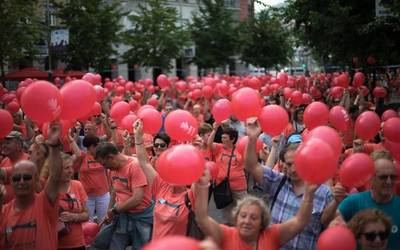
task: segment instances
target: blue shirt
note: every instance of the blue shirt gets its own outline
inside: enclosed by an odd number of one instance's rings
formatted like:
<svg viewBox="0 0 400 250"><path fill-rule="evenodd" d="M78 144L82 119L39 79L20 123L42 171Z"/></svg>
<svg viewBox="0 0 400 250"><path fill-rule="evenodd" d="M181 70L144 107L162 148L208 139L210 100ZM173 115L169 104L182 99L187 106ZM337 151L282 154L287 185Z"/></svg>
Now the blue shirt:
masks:
<svg viewBox="0 0 400 250"><path fill-rule="evenodd" d="M369 192L364 192L353 194L347 197L340 204L338 208L343 217L346 222L350 220L356 213L365 209L371 209L373 208L381 210L389 217L391 218L393 224L389 238L387 249L390 250L398 250L400 247L400 234L399 230L400 222L400 196L394 196L390 202L386 203L378 203L372 199L370 190Z"/></svg>
<svg viewBox="0 0 400 250"><path fill-rule="evenodd" d="M316 242L323 228L323 226L320 221L324 210L333 199L333 197L329 187L325 185L322 185L316 190L313 204L313 208L311 220L301 233L280 248L286 250L311 250L316 249ZM295 216L299 209L303 199L303 194L299 195L295 193L292 185L289 180L286 180L279 193L277 196L274 206L271 212L271 223L274 224L285 222ZM284 175L264 166L264 176L262 188L268 194L271 200L273 198Z"/></svg>

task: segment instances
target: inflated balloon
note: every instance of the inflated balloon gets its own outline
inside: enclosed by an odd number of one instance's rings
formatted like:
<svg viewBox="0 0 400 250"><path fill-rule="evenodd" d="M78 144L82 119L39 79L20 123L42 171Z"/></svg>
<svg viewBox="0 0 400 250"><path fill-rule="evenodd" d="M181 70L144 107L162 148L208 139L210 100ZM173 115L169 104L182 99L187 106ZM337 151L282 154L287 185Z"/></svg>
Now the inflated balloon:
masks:
<svg viewBox="0 0 400 250"><path fill-rule="evenodd" d="M243 121L250 117L256 117L260 114L262 107L260 104L260 97L258 93L258 92L251 88L246 87L238 90L232 95L232 109L233 113L238 120Z"/></svg>
<svg viewBox="0 0 400 250"><path fill-rule="evenodd" d="M287 73L281 72L279 74L278 72L277 80L278 84L282 86L286 86L287 85L288 77Z"/></svg>
<svg viewBox="0 0 400 250"><path fill-rule="evenodd" d="M367 87L363 85L364 86L360 86L359 89L360 89L362 94L364 97L368 95L369 93L369 91L368 87Z"/></svg>
<svg viewBox="0 0 400 250"><path fill-rule="evenodd" d="M202 94L206 99L210 99L213 95L213 90L211 86L204 86L202 89Z"/></svg>
<svg viewBox="0 0 400 250"><path fill-rule="evenodd" d="M289 119L287 111L282 107L278 105L266 105L262 110L258 118L262 131L271 136L276 136L282 133L283 130L285 129L289 122Z"/></svg>
<svg viewBox="0 0 400 250"><path fill-rule="evenodd" d="M303 99L302 103L306 105L310 104L313 101L311 96L309 94L305 93L304 92L302 97Z"/></svg>
<svg viewBox="0 0 400 250"><path fill-rule="evenodd" d="M339 173L340 182L346 187L350 188L355 187L360 187L367 183L374 174L375 170L374 166L374 162L368 154L362 153L354 153L345 159L341 166Z"/></svg>
<svg viewBox="0 0 400 250"><path fill-rule="evenodd" d="M192 96L193 100L195 100L199 99L202 95L202 91L200 89L196 89L192 91Z"/></svg>
<svg viewBox="0 0 400 250"><path fill-rule="evenodd" d="M357 136L361 139L365 140L369 140L375 137L379 131L380 130L381 122L379 116L374 112L370 111L366 111L359 115L355 123L355 132Z"/></svg>
<svg viewBox="0 0 400 250"><path fill-rule="evenodd" d="M212 161L206 161L205 166L209 171L210 173L211 180L216 180L218 176L219 169L218 164Z"/></svg>
<svg viewBox="0 0 400 250"><path fill-rule="evenodd" d="M344 88L347 88L349 85L349 77L346 73L342 73L342 74L337 77L336 76L338 86L340 86Z"/></svg>
<svg viewBox="0 0 400 250"><path fill-rule="evenodd" d="M356 240L354 235L352 231L348 227L342 226L332 226L322 232L317 242L317 250L356 250Z"/></svg>
<svg viewBox="0 0 400 250"><path fill-rule="evenodd" d="M173 139L180 142L188 141L192 141L196 136L198 132L198 123L196 119L190 112L183 110L178 109L173 111L168 114L165 120L165 130L168 135Z"/></svg>
<svg viewBox="0 0 400 250"><path fill-rule="evenodd" d="M232 110L231 103L229 100L225 99L220 99L213 105L212 110L212 114L214 118L217 123L221 123L223 121L228 119L232 114Z"/></svg>
<svg viewBox="0 0 400 250"><path fill-rule="evenodd" d="M132 112L136 112L140 107L139 101L138 103L136 100L131 100L129 103Z"/></svg>
<svg viewBox="0 0 400 250"><path fill-rule="evenodd" d="M123 101L121 101L116 103L111 107L110 114L111 118L115 121L121 121L125 116L129 114L130 110L130 105L127 103Z"/></svg>
<svg viewBox="0 0 400 250"><path fill-rule="evenodd" d="M91 112L91 115L96 116L101 115L102 111L102 108L100 103L96 102L95 102Z"/></svg>
<svg viewBox="0 0 400 250"><path fill-rule="evenodd" d="M243 156L245 155L245 151L247 147L248 143L248 136L243 136L238 140L236 144L236 148L239 154ZM261 139L257 139L256 146L256 151L257 153L261 150L263 149L263 141Z"/></svg>
<svg viewBox="0 0 400 250"><path fill-rule="evenodd" d="M153 98L151 98L147 100L147 104L152 105L150 106L157 107L159 104L159 102L157 98L151 97Z"/></svg>
<svg viewBox="0 0 400 250"><path fill-rule="evenodd" d="M296 150L294 162L295 162L296 170L297 173L300 178L307 182L315 184L321 184L325 182L334 176L337 170L338 158L335 154L331 147L325 142L320 139L316 138L311 138L305 142Z"/></svg>
<svg viewBox="0 0 400 250"><path fill-rule="evenodd" d="M325 125L328 123L329 115L329 110L326 104L325 104L321 102L313 102L307 106L304 112L304 118L303 118L305 126L310 130L311 130L316 127Z"/></svg>
<svg viewBox="0 0 400 250"><path fill-rule="evenodd" d="M176 88L181 91L185 91L187 88L187 83L184 81L179 81L175 83Z"/></svg>
<svg viewBox="0 0 400 250"><path fill-rule="evenodd" d="M156 80L157 83L160 88L163 89L169 88L171 84L169 80L166 75L162 74L158 76Z"/></svg>
<svg viewBox="0 0 400 250"><path fill-rule="evenodd" d="M84 222L82 225L82 231L84 236L85 244L87 246L93 243L93 242L96 238L97 235L100 230L100 228L98 224L93 222Z"/></svg>
<svg viewBox="0 0 400 250"><path fill-rule="evenodd" d="M45 81L36 81L27 87L21 99L21 106L24 112L32 121L43 124L43 123L52 121L59 117L61 113L63 103L62 102L62 98L58 89L54 85L49 82Z"/></svg>
<svg viewBox="0 0 400 250"><path fill-rule="evenodd" d="M6 106L6 109L12 113L15 113L19 111L20 107L19 103L16 101L11 101L13 102L9 102Z"/></svg>
<svg viewBox="0 0 400 250"><path fill-rule="evenodd" d="M328 143L329 143L329 145L332 149L335 155L335 156L339 157L342 151L343 146L342 143L341 139L339 135L336 130L332 128L327 126L320 126L311 130L308 134L304 135L304 142L305 142L312 138L316 138Z"/></svg>
<svg viewBox="0 0 400 250"><path fill-rule="evenodd" d="M295 106L297 106L301 105L303 101L303 97L301 92L296 90L297 91L293 91L290 98L291 103Z"/></svg>
<svg viewBox="0 0 400 250"><path fill-rule="evenodd" d="M387 96L387 94L388 94L386 89L382 87L377 86L377 88L376 86L373 90L373 94L375 97L379 97L383 98Z"/></svg>
<svg viewBox="0 0 400 250"><path fill-rule="evenodd" d="M197 241L192 238L187 237L183 236L174 235L174 236L170 235L156 240L152 240L149 244L144 246L143 250L172 250L170 249L177 250L200 250L202 249Z"/></svg>
<svg viewBox="0 0 400 250"><path fill-rule="evenodd" d="M396 161L400 162L400 143L393 142L387 139L385 139L383 144L385 148L389 151L396 160Z"/></svg>
<svg viewBox="0 0 400 250"><path fill-rule="evenodd" d="M288 87L285 87L283 90L283 94L285 99L288 100L291 96L293 92L293 89Z"/></svg>
<svg viewBox="0 0 400 250"><path fill-rule="evenodd" d="M338 99L342 98L344 92L344 88L340 86L336 86L332 88L331 89L330 94L333 98Z"/></svg>
<svg viewBox="0 0 400 250"><path fill-rule="evenodd" d="M225 97L229 92L229 86L228 88L227 84L222 83L218 83L216 86L217 94L221 97Z"/></svg>
<svg viewBox="0 0 400 250"><path fill-rule="evenodd" d="M96 93L96 98L97 102L101 102L104 99L106 95L105 96L104 88L98 85L96 85L95 84L94 89Z"/></svg>
<svg viewBox="0 0 400 250"><path fill-rule="evenodd" d="M201 152L197 148L192 145L188 144L180 144L173 147L164 151L160 157L160 161L157 160L156 164L158 173L161 178L165 181L173 185L190 185L198 180L203 174L205 165L205 161L203 156Z"/></svg>
<svg viewBox="0 0 400 250"><path fill-rule="evenodd" d="M248 83L248 87L249 87L255 90L259 90L261 87L261 81L256 77L251 77L253 78L249 79Z"/></svg>
<svg viewBox="0 0 400 250"><path fill-rule="evenodd" d="M94 85L96 84L97 80L97 78L95 74L91 73L86 73L82 78L82 80L84 80Z"/></svg>
<svg viewBox="0 0 400 250"><path fill-rule="evenodd" d="M398 117L399 116L397 112L395 110L391 109L388 110L385 111L385 113L384 111L381 117L382 122L384 122L389 119L394 117Z"/></svg>
<svg viewBox="0 0 400 250"><path fill-rule="evenodd" d="M389 139L391 141L396 143L400 143L400 118L398 117L393 117L384 122L383 129L383 133L385 138Z"/></svg>
<svg viewBox="0 0 400 250"><path fill-rule="evenodd" d="M61 115L62 119L70 120L79 118L87 114L92 110L93 106L96 101L96 92L93 87L89 82L82 80L74 80L64 85L60 90L60 93L62 97L63 101L63 107Z"/></svg>
<svg viewBox="0 0 400 250"><path fill-rule="evenodd" d="M13 118L9 111L1 109L0 110L0 139L4 138L6 136L11 132L13 128L14 122Z"/></svg>
<svg viewBox="0 0 400 250"><path fill-rule="evenodd" d="M339 131L345 132L349 129L350 123L350 118L345 108L339 105L337 106L332 107L329 113L329 122L333 127Z"/></svg>
<svg viewBox="0 0 400 250"><path fill-rule="evenodd" d="M126 116L121 120L121 124L122 128L128 130L128 132L133 133L133 125L138 118L136 115L130 114Z"/></svg>
<svg viewBox="0 0 400 250"><path fill-rule="evenodd" d="M359 87L363 85L365 81L365 76L362 72L358 72L356 73L355 74L353 80L353 84L352 84L355 88Z"/></svg>
<svg viewBox="0 0 400 250"><path fill-rule="evenodd" d="M137 114L138 118L142 120L143 124L143 129L144 133L151 134L156 134L161 129L162 123L162 117L160 113L156 109L146 108L148 109L143 109L138 112Z"/></svg>

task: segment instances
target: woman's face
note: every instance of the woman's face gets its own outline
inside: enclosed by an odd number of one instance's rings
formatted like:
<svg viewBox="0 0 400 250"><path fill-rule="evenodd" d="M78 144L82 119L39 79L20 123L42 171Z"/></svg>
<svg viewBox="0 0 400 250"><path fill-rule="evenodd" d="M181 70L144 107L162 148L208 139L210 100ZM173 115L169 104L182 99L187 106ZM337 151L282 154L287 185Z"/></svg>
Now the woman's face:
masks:
<svg viewBox="0 0 400 250"><path fill-rule="evenodd" d="M298 111L297 116L297 121L302 122L303 120L304 111L303 110L299 110L301 111Z"/></svg>
<svg viewBox="0 0 400 250"><path fill-rule="evenodd" d="M65 181L69 181L73 178L73 174L74 172L72 167L73 165L73 163L71 159L65 159L67 160L63 160L63 170L62 179L65 183Z"/></svg>
<svg viewBox="0 0 400 250"><path fill-rule="evenodd" d="M238 230L241 237L248 238L257 237L261 229L262 225L262 215L260 207L256 205L243 205L239 212L237 217L236 220L236 226Z"/></svg>
<svg viewBox="0 0 400 250"><path fill-rule="evenodd" d="M153 147L155 154L157 157L163 152L167 149L167 144L162 139L158 138L154 141Z"/></svg>
<svg viewBox="0 0 400 250"><path fill-rule="evenodd" d="M372 222L367 224L366 224L359 239L359 242L362 250L385 250L387 246L388 242L388 234L384 224L381 222Z"/></svg>

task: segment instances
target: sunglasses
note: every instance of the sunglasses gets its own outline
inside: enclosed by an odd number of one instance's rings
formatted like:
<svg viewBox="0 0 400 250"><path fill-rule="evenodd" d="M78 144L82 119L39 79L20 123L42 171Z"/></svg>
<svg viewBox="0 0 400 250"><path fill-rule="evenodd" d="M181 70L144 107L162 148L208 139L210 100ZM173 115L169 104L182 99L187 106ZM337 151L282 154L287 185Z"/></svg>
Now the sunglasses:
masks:
<svg viewBox="0 0 400 250"><path fill-rule="evenodd" d="M167 146L167 144L163 143L154 143L153 146L155 148L166 148Z"/></svg>
<svg viewBox="0 0 400 250"><path fill-rule="evenodd" d="M366 232L366 233L361 234L365 236L366 240L371 241L375 241L376 237L379 237L381 241L382 241L386 240L389 236L389 232Z"/></svg>
<svg viewBox="0 0 400 250"><path fill-rule="evenodd" d="M382 181L386 181L389 177L391 181L396 181L398 177L397 175L379 175L377 177Z"/></svg>
<svg viewBox="0 0 400 250"><path fill-rule="evenodd" d="M32 174L16 174L11 177L13 183L14 182L19 182L22 178L24 181L28 181L32 179L33 178Z"/></svg>

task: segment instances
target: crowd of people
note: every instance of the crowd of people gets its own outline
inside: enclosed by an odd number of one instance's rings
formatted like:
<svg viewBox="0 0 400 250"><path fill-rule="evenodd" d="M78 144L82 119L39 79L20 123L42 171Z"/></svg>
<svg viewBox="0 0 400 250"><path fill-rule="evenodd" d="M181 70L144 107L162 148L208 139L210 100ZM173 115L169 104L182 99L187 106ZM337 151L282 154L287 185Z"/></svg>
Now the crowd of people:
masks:
<svg viewBox="0 0 400 250"><path fill-rule="evenodd" d="M383 73L376 79L368 75L355 85L349 73L319 74L294 78L282 73L276 77L269 75L257 77L210 76L199 79L189 77L184 81L173 78L157 81L160 88L156 89L150 80L132 83L122 78L100 81L91 73L83 78L94 85L105 87L99 100L100 110L83 118L67 122L56 119L44 125L34 121L25 111L22 104L15 110L15 103L21 103L22 88L26 89L36 84L30 79L21 82L18 91L9 91L0 84L0 107L12 115L13 126L0 140L0 249L128 249L161 249L246 250L269 249L302 250L324 249L323 244L348 244L349 249L373 250L400 249L400 186L399 182L400 140L384 137L384 123L391 119L400 119L400 110L385 108L384 103L400 88L400 71ZM313 101L323 102L329 109L340 105L346 113L346 129L338 129L331 121L325 125L333 127L341 139L341 148L336 172L321 184L303 178L296 170L298 152L307 142L307 134L312 130L303 119L307 108ZM183 143L193 145L207 163L200 177L191 183L177 184L164 179L158 168L169 150L182 144L172 136L165 124L169 114L179 109L189 111L197 123L196 133L191 140ZM240 118L233 111L227 119L218 120L212 106L221 98L231 99L233 93L242 87L252 87L260 95L263 105L277 105L286 110L289 121L278 135L265 133L257 117ZM339 172L345 160L359 153L367 154L373 164L373 171L357 185L347 186L342 183ZM130 115L136 115L141 105L159 111L162 123L156 133L146 133L146 119L136 118L126 126L112 114L113 106L119 102L130 103ZM355 124L358 117L368 110L380 115L382 124L379 131L366 141L355 132ZM346 228L355 240L343 243L341 235L329 235L329 230L336 227ZM222 216L217 218L210 215L210 203L214 203ZM295 90L303 94L299 102ZM245 137L246 141L244 149L239 145ZM208 85L213 92L201 90ZM185 162L190 169L192 162Z"/></svg>

